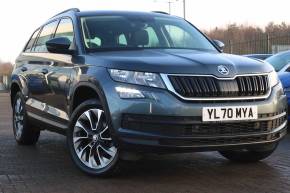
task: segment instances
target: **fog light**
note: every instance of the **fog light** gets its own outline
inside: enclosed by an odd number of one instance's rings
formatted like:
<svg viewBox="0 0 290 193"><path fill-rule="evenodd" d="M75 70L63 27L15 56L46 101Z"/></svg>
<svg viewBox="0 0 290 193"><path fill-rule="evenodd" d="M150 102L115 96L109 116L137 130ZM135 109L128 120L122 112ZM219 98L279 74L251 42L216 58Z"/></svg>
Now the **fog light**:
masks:
<svg viewBox="0 0 290 193"><path fill-rule="evenodd" d="M115 88L121 99L122 98L126 99L131 98L145 98L145 97L142 93L142 92L136 89L129 88L123 87L117 87Z"/></svg>

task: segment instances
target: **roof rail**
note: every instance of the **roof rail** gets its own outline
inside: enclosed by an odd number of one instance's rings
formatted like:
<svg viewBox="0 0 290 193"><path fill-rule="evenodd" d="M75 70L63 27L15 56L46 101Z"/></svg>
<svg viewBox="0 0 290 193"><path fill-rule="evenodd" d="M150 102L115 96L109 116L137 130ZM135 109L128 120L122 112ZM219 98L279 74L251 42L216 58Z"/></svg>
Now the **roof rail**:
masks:
<svg viewBox="0 0 290 193"><path fill-rule="evenodd" d="M162 14L171 15L169 13L162 11L153 11L151 12Z"/></svg>
<svg viewBox="0 0 290 193"><path fill-rule="evenodd" d="M71 11L75 12L79 12L81 11L77 8L72 8L65 10L53 16L52 18L61 14Z"/></svg>

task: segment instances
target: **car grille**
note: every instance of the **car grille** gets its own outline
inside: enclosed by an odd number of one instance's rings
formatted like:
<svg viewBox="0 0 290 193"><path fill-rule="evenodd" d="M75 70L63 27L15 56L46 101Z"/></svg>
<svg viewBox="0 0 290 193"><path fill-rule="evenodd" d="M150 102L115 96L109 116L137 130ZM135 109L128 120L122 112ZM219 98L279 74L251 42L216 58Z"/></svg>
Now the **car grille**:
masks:
<svg viewBox="0 0 290 193"><path fill-rule="evenodd" d="M270 88L268 82L268 76L266 75L241 76L235 78L231 80L221 80L213 77L199 76L187 76L167 75L173 87L177 93L183 97L189 98L196 97L247 97L262 96L269 92Z"/></svg>

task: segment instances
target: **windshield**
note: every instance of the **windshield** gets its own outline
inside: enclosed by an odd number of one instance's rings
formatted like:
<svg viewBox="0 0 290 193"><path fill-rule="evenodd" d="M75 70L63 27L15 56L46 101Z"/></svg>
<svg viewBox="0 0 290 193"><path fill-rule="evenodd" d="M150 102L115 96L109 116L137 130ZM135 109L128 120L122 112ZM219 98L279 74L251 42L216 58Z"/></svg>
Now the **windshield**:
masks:
<svg viewBox="0 0 290 193"><path fill-rule="evenodd" d="M287 53L283 53L272 56L265 60L273 66L276 72L280 71L284 66L290 63L290 54L288 51Z"/></svg>
<svg viewBox="0 0 290 193"><path fill-rule="evenodd" d="M181 19L165 17L141 16L89 16L87 17L81 17L81 23L85 46L88 51L115 50L140 49L193 49L207 51L217 51L217 49L209 42L207 38L187 22Z"/></svg>

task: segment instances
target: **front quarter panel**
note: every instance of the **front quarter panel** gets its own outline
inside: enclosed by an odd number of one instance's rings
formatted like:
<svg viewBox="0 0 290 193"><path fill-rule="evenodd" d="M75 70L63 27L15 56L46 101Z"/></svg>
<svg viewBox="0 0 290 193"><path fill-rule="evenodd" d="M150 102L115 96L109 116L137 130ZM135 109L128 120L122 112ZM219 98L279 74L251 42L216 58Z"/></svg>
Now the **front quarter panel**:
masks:
<svg viewBox="0 0 290 193"><path fill-rule="evenodd" d="M74 96L76 91L79 87L84 86L88 87L94 90L100 97L101 98L105 98L104 93L102 88L106 86L105 82L104 80L107 72L106 68L92 65L81 65L79 66L74 68L72 72L72 85L70 88L69 92L70 110L69 109L70 115L73 113L73 106Z"/></svg>

